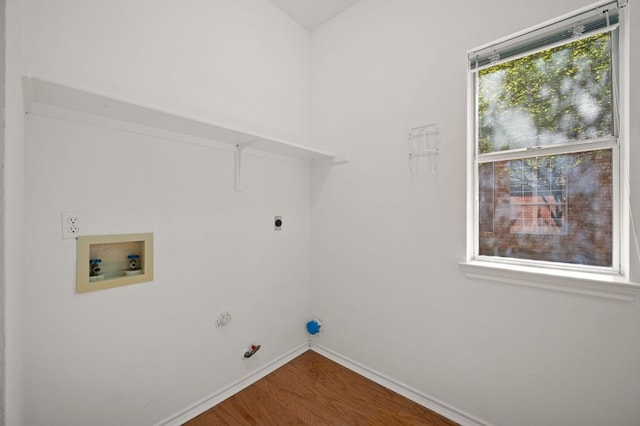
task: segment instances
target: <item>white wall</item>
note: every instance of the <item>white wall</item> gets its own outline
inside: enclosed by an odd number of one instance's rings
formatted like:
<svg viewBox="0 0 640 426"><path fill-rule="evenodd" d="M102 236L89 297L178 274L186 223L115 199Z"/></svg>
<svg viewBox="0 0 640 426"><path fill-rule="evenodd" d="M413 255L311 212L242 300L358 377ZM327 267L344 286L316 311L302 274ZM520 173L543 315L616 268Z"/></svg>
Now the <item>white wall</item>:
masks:
<svg viewBox="0 0 640 426"><path fill-rule="evenodd" d="M6 385L5 380L5 357L6 347L5 342L6 330L4 324L6 323L5 316L5 288L6 284L5 269L5 265L4 230L5 226L4 219L5 215L4 196L5 187L4 182L4 166L5 136L4 132L5 124L5 89L6 59L5 48L6 22L5 18L6 12L6 4L4 0L0 0L0 109L0 125L2 130L0 133L0 151L3 155L0 158L0 187L0 241L2 241L2 246L0 250L0 318L2 318L2 327L0 327L0 419L5 420L6 393L5 392Z"/></svg>
<svg viewBox="0 0 640 426"><path fill-rule="evenodd" d="M12 426L22 424L22 403L23 381L22 373L23 289L24 283L23 202L24 182L23 141L24 127L21 76L23 72L22 50L23 12L23 2L15 0L6 0L6 57L5 70L6 74L5 91L6 99L4 139L5 143L3 155L4 159L3 177L4 181L4 235L3 242L5 297L5 312L4 323L6 343L5 354L5 414L3 419L6 425Z"/></svg>
<svg viewBox="0 0 640 426"><path fill-rule="evenodd" d="M72 113L67 121L42 115L30 115L26 124L25 185L25 399L25 425L149 425L164 420L307 343L303 324L309 313L310 235L310 170L307 162L281 157L247 153L243 167L245 192L234 192L233 150L228 146L168 133L161 137L119 130L106 121L100 126L84 125L80 116ZM32 0L29 9L29 73L56 81L283 138L295 143L305 143L309 132L309 34L264 0L218 1L214 0L110 2L66 0L55 2ZM60 213L75 210L84 218L86 234L153 232L155 239L155 280L148 283L80 295L75 293L75 241L60 239ZM229 326L217 329L214 321L223 310L229 310L234 318ZM262 348L251 360L242 360L241 353L251 343L262 343ZM276 233L273 228L274 215L283 215L284 229Z"/></svg>
<svg viewBox="0 0 640 426"><path fill-rule="evenodd" d="M307 142L309 130L309 34L265 0L187 0L183 1L153 0L127 1L65 0L58 1L32 0L29 9L29 70L31 74L62 83L101 92L258 133L299 143Z"/></svg>
<svg viewBox="0 0 640 426"><path fill-rule="evenodd" d="M27 257L25 347L26 382L25 421L28 425L153 424L218 391L306 342L303 326L309 310L309 164L295 160L246 156L245 192L233 191L233 152L42 117L29 118L26 151L26 249ZM155 242L155 280L150 283L86 294L75 294L75 241L60 238L60 211L79 211L86 222L85 232L90 235L153 231ZM245 362L240 355L251 342L264 345L255 357ZM218 330L215 325L216 317L225 310L232 312L232 324ZM284 216L284 231L274 232L273 215Z"/></svg>
<svg viewBox="0 0 640 426"><path fill-rule="evenodd" d="M466 52L472 48L584 6L589 0L522 2L487 0L480 2L445 2L364 0L312 34L312 144L344 152L351 162L328 173L319 171L313 174L312 237L312 309L326 324L317 344L461 411L494 425L636 425L640 416L637 400L640 393L640 302L623 303L465 278L456 263L465 257L466 125ZM410 128L436 122L441 132L439 172L434 177L424 165L411 186L407 161L407 136ZM638 83L634 80L634 106L638 108ZM633 121L637 143L639 114L635 113ZM631 26L637 31L640 15L636 12ZM632 164L640 163L635 143ZM638 48L634 48L634 66L638 67ZM640 200L637 187L633 192L636 206Z"/></svg>
<svg viewBox="0 0 640 426"><path fill-rule="evenodd" d="M640 82L634 77L640 74L640 50L636 47L640 45L640 4L635 2L629 6L632 12L629 28L630 34L630 67L629 71L630 79L630 94L629 98L630 102L629 114L630 120L630 165L628 169L629 177L629 182L640 182L640 167L636 167L640 162ZM631 210L635 213L633 216L635 229L631 235L630 250L630 268L631 276L634 282L640 282L640 218L637 216L640 211L640 189L637 185L630 188L633 193L631 200Z"/></svg>

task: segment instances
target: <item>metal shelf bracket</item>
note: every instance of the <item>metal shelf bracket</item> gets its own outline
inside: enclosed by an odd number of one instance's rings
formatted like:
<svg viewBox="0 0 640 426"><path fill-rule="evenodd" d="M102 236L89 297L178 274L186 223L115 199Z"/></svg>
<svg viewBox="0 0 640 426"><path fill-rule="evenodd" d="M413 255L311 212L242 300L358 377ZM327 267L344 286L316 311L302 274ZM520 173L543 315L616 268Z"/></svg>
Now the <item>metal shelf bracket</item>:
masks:
<svg viewBox="0 0 640 426"><path fill-rule="evenodd" d="M235 161L235 190L239 192L243 191L242 178L242 165L243 153L244 149L258 141L256 140L240 144L236 144Z"/></svg>

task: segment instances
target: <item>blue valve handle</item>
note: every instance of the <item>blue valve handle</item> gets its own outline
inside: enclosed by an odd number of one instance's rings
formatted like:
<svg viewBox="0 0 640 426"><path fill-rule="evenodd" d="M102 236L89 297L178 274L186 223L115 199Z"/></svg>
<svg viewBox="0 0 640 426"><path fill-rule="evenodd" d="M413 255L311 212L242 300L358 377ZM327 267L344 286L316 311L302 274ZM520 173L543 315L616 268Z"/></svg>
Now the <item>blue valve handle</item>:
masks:
<svg viewBox="0 0 640 426"><path fill-rule="evenodd" d="M308 333L312 335L319 333L322 326L319 322L315 320L310 320L306 325Z"/></svg>

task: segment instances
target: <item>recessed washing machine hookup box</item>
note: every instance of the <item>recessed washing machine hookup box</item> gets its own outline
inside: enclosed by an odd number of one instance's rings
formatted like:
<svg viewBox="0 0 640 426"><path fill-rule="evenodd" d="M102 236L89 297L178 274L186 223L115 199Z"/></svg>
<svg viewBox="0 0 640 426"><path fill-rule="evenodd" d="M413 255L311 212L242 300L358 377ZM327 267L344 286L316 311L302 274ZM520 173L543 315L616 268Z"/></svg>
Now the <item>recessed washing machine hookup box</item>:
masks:
<svg viewBox="0 0 640 426"><path fill-rule="evenodd" d="M141 234L129 234L86 236L77 237L77 270L76 289L77 293L82 293L139 283L153 281L153 233L143 233Z"/></svg>

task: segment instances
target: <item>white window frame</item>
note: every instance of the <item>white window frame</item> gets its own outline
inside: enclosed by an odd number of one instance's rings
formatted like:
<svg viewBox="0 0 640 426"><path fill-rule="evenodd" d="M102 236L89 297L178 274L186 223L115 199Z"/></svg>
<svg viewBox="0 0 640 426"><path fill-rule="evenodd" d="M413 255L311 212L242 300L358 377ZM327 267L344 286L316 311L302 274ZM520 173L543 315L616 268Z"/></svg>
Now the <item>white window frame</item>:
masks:
<svg viewBox="0 0 640 426"><path fill-rule="evenodd" d="M514 284L623 301L632 301L640 292L640 285L629 282L629 237L630 233L629 200L629 183L627 173L621 172L628 169L629 99L629 27L626 23L628 17L624 9L628 7L627 0L619 0L618 48L613 50L619 54L614 60L618 69L617 75L618 103L613 108L618 108L619 120L618 136L567 144L560 144L546 149L538 155L567 154L584 150L613 149L613 263L611 268L563 264L511 258L501 258L478 255L479 198L478 189L478 157L476 153L477 123L475 95L477 88L473 70L469 70L467 84L467 235L465 260L459 263L466 277L494 282ZM609 0L596 3L485 45L472 49L468 53L470 59L476 52L485 51L497 45L508 44L517 39L519 44L561 22L569 22L577 16L599 9L614 2ZM482 154L482 161L486 162L531 157L531 152L524 149ZM536 51L532 49L521 56L527 56ZM548 49L554 46L544 46Z"/></svg>

